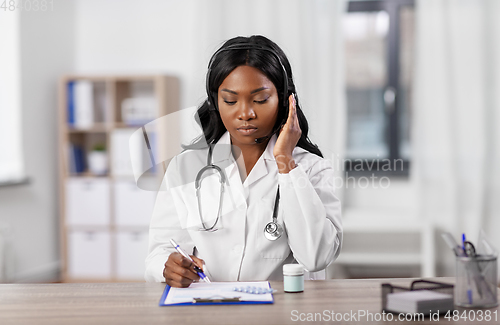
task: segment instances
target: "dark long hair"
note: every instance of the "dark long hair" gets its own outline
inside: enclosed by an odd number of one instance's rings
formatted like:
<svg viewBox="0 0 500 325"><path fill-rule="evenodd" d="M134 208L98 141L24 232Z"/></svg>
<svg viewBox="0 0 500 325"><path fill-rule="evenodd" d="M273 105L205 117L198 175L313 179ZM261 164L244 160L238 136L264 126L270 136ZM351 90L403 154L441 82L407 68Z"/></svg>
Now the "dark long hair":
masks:
<svg viewBox="0 0 500 325"><path fill-rule="evenodd" d="M248 66L256 68L263 72L273 83L277 90L279 101L279 110L275 128L279 126L282 120L287 118L283 100L294 92L296 100L297 116L302 133L297 146L321 157L323 156L317 145L313 144L308 137L309 126L307 120L300 107L300 102L294 85L291 67L286 56L279 46L264 36L254 35L250 37L235 37L225 42L212 58L207 77L207 92L208 97L200 106L197 111L198 121L204 133L194 141L191 145L185 146L185 149L196 149L217 142L227 130L223 123L218 110L212 106L217 105L217 95L219 87L227 76L238 66ZM247 45L255 44L257 48L243 49L233 49L225 51L220 50L232 46L241 45ZM285 79L284 68L288 77L288 89L284 89ZM259 49L258 46L271 49L275 54L270 51ZM211 96L213 103L209 103Z"/></svg>

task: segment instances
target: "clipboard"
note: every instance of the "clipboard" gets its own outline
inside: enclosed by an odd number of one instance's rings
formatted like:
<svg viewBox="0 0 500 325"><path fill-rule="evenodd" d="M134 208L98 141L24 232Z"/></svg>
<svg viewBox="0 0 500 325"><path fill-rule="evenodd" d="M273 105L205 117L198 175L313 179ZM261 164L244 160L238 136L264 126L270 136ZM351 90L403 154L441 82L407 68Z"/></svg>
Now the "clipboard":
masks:
<svg viewBox="0 0 500 325"><path fill-rule="evenodd" d="M262 294L253 294L234 291L234 287L250 286L254 286L271 289L269 282L265 281L261 282L214 282L209 284L201 282L197 283L193 283L189 288L173 288L166 284L158 306L181 306L204 305L234 305L257 304L274 304L274 298L272 293Z"/></svg>

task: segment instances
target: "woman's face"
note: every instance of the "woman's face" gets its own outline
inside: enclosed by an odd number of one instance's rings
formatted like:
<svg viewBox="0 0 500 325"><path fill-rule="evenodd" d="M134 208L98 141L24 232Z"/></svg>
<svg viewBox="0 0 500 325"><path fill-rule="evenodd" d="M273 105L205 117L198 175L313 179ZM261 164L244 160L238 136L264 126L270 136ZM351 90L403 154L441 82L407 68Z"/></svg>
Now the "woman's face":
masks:
<svg viewBox="0 0 500 325"><path fill-rule="evenodd" d="M223 81L218 90L218 105L221 118L226 128L230 134L233 145L243 145L256 144L255 139L267 136L271 133L275 124L278 113L278 97L277 90L273 83L258 69L248 66L239 66L232 71Z"/></svg>

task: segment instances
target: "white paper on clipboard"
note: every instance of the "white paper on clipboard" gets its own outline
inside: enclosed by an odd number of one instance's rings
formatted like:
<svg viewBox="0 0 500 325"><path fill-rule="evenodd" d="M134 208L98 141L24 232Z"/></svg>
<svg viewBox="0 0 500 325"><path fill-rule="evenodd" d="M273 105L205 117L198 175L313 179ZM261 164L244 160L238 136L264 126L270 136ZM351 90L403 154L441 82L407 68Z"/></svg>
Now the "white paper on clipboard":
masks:
<svg viewBox="0 0 500 325"><path fill-rule="evenodd" d="M168 294L161 303L161 305L172 305L189 303L193 302L194 298L209 299L215 299L234 298L239 297L242 303L246 302L273 303L273 297L272 293L256 294L234 291L235 288L250 287L265 289L270 289L269 282L265 281L260 282L215 282L209 283L201 282L193 283L187 288L170 288Z"/></svg>

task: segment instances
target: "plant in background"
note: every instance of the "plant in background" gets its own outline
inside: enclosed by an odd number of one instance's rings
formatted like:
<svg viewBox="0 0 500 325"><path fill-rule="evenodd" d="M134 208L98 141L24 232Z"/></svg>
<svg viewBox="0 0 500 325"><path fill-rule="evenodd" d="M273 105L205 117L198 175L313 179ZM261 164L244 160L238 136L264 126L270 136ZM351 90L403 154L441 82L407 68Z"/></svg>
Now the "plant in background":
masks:
<svg viewBox="0 0 500 325"><path fill-rule="evenodd" d="M88 158L88 164L90 172L95 175L106 175L108 168L108 159L105 145L101 143L93 145L93 150L89 153Z"/></svg>
<svg viewBox="0 0 500 325"><path fill-rule="evenodd" d="M97 143L99 144L95 144L92 151L98 151L103 152L101 151L106 151L106 146L102 143Z"/></svg>

